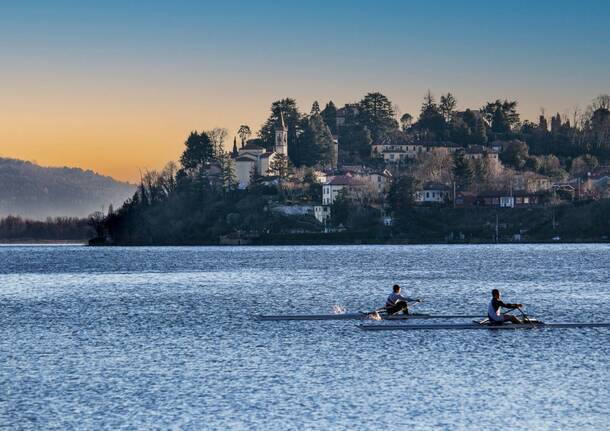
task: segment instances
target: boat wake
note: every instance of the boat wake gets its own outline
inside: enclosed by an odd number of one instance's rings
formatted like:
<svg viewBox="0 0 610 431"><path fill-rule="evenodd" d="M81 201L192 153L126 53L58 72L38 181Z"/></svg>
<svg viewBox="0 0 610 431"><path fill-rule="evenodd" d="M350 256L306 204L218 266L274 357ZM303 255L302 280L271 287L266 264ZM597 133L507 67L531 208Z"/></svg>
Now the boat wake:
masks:
<svg viewBox="0 0 610 431"><path fill-rule="evenodd" d="M345 314L346 312L346 308L336 304L332 307L333 314Z"/></svg>

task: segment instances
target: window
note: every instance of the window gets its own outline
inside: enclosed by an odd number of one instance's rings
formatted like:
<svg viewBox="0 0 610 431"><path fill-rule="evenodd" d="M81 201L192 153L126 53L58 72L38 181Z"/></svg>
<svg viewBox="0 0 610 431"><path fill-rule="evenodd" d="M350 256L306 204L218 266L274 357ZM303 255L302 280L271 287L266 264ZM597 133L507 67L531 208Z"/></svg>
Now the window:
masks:
<svg viewBox="0 0 610 431"><path fill-rule="evenodd" d="M430 197L430 193L428 192L426 192L426 198L429 198Z"/></svg>

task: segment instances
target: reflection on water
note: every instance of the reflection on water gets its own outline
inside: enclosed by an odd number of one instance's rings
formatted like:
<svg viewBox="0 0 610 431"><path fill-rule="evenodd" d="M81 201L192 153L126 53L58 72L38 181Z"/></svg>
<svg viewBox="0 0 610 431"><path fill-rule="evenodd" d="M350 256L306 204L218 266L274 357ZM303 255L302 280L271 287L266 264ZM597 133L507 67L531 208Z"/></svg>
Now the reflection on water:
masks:
<svg viewBox="0 0 610 431"><path fill-rule="evenodd" d="M500 288L508 301L524 302L530 314L549 321L582 321L607 320L610 307L610 247L603 245L409 246L162 248L0 247L0 428L147 428L216 429L239 428L303 429L375 429L484 428L488 426L558 429L606 429L609 422L610 333L608 329L365 333L353 321L261 322L248 318L253 314L333 312L334 304L349 311L366 310L382 305L393 283L401 283L408 295L427 299L417 312L484 314L490 289Z"/></svg>

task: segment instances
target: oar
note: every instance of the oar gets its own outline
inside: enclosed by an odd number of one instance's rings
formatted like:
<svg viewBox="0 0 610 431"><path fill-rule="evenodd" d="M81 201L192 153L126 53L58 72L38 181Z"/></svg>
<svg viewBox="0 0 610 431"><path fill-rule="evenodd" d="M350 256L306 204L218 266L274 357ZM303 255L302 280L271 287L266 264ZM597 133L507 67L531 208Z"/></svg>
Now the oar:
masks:
<svg viewBox="0 0 610 431"><path fill-rule="evenodd" d="M530 321L529 317L522 309L521 311L521 307L517 307L517 308L520 312L523 318L523 322L525 323L529 323Z"/></svg>

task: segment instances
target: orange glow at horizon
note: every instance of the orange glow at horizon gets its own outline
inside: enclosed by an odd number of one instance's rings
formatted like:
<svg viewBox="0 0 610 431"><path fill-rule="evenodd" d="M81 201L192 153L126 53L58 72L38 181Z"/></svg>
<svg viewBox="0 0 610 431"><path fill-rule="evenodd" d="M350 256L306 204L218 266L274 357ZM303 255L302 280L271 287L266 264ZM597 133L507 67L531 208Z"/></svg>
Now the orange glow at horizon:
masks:
<svg viewBox="0 0 610 431"><path fill-rule="evenodd" d="M142 97L132 96L133 103L115 98L106 101L103 97L84 98L68 100L58 97L63 103L55 105L55 98L28 99L31 104L23 102L11 104L11 109L4 110L0 105L0 156L31 161L43 166L64 166L90 169L103 175L109 175L120 181L138 182L142 170L160 169L169 161L177 161L182 153L184 141L192 130L202 131L216 127L228 128L230 137L225 144L228 150L232 145L232 138L240 124L248 123L253 131L257 131L264 118L254 122L246 122L246 116L254 110L244 101L239 104L243 115L212 102L216 109L210 110L201 102L190 100L179 103L164 97L154 101L142 101ZM263 109L259 109L259 114L267 114Z"/></svg>

